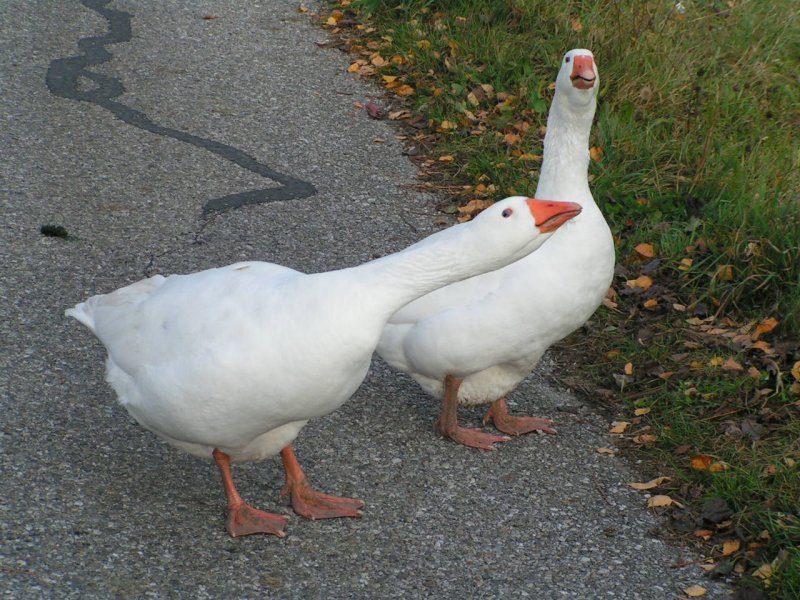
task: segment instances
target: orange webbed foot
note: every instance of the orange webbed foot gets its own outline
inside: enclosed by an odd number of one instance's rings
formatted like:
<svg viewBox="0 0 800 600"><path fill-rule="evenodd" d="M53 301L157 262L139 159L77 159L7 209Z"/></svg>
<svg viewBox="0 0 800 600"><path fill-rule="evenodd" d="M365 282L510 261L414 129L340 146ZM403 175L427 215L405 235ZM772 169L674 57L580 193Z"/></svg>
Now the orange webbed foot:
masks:
<svg viewBox="0 0 800 600"><path fill-rule="evenodd" d="M485 424L492 423L501 432L514 436L522 435L534 432L541 432L554 435L557 431L551 427L555 423L551 420L537 417L513 416L509 414L507 404L505 399L501 398L492 403L483 420Z"/></svg>

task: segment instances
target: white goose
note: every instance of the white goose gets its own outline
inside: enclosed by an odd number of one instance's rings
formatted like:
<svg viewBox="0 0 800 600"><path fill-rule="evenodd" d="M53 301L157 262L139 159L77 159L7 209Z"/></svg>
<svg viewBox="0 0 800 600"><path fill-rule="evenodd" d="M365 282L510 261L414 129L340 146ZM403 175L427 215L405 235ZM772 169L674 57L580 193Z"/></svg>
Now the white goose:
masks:
<svg viewBox="0 0 800 600"><path fill-rule="evenodd" d="M121 402L136 421L171 444L193 454L217 460L228 502L227 530L233 536L265 532L282 537L286 517L257 510L244 502L233 484L230 463L259 460L281 453L287 477L284 493L291 494L294 511L311 519L359 515L363 501L320 494L309 486L290 444L308 420L334 411L353 394L365 376L381 331L389 317L404 304L445 284L505 265L537 249L558 227L581 211L577 204L512 197L495 205L472 222L443 230L402 251L353 268L309 275L267 262L243 262L186 275L154 276L105 295L95 296L65 312L91 329L108 350L106 377Z"/></svg>
<svg viewBox="0 0 800 600"><path fill-rule="evenodd" d="M493 421L497 430L514 436L535 431L554 433L552 421L531 417L511 417L504 397L529 375L547 348L586 322L602 301L612 280L615 258L613 241L608 225L594 201L588 185L589 135L595 111L599 77L591 51L576 48L565 55L557 79L544 142L544 156L536 198L572 198L584 208L581 214L561 228L541 250L501 269L444 287L414 301L393 315L383 332L377 351L390 365L411 375L426 392L444 401L437 427L443 434L467 446L486 449L509 438L458 426L457 405L491 404L483 422Z"/></svg>

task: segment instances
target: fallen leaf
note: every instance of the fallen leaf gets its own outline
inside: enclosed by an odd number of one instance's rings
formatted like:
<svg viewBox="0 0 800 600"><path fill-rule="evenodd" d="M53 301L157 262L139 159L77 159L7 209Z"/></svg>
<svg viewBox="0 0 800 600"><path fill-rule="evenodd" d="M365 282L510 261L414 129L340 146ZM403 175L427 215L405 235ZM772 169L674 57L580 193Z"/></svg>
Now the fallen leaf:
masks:
<svg viewBox="0 0 800 600"><path fill-rule="evenodd" d="M791 370L791 373L795 380L800 381L800 361L796 361Z"/></svg>
<svg viewBox="0 0 800 600"><path fill-rule="evenodd" d="M605 455L610 455L612 456L616 454L616 451L613 449L605 447L599 447L594 450L598 453Z"/></svg>
<svg viewBox="0 0 800 600"><path fill-rule="evenodd" d="M576 32L580 32L583 30L583 26L580 20L578 19L572 19L571 22L571 26L572 30Z"/></svg>
<svg viewBox="0 0 800 600"><path fill-rule="evenodd" d="M674 505L680 507L684 506L667 495L655 495L648 499L647 506L649 508L657 508L670 506Z"/></svg>
<svg viewBox="0 0 800 600"><path fill-rule="evenodd" d="M685 271L688 270L693 264L693 259L689 258L682 258L677 269Z"/></svg>
<svg viewBox="0 0 800 600"><path fill-rule="evenodd" d="M303 4L300 4L297 9L297 11L301 13L305 13L308 12L308 8Z"/></svg>
<svg viewBox="0 0 800 600"><path fill-rule="evenodd" d="M723 472L729 469L729 465L724 462L715 462L708 466L709 472L716 473Z"/></svg>
<svg viewBox="0 0 800 600"><path fill-rule="evenodd" d="M365 109L368 114L368 116L374 119L383 119L386 115L385 111L378 104L371 100L365 105Z"/></svg>
<svg viewBox="0 0 800 600"><path fill-rule="evenodd" d="M713 531L705 529L701 529L703 530L697 530L694 532L694 536L702 538L703 540L707 541L713 537L714 533Z"/></svg>
<svg viewBox="0 0 800 600"><path fill-rule="evenodd" d="M733 278L733 269L732 265L726 265L722 265L718 268L717 273L717 277L722 281L731 281Z"/></svg>
<svg viewBox="0 0 800 600"><path fill-rule="evenodd" d="M634 371L633 365L631 362L627 362L629 363L626 363L623 370L625 374L625 375L632 376L633 374L633 369Z"/></svg>
<svg viewBox="0 0 800 600"><path fill-rule="evenodd" d="M741 541L738 539L728 539L723 544L723 555L728 556L738 551L741 547Z"/></svg>
<svg viewBox="0 0 800 600"><path fill-rule="evenodd" d="M642 275L636 279L628 280L626 281L626 285L631 288L638 288L644 290L648 289L653 285L653 281L648 275Z"/></svg>
<svg viewBox="0 0 800 600"><path fill-rule="evenodd" d="M732 371L744 371L742 365L732 358L728 358L722 365L722 369Z"/></svg>
<svg viewBox="0 0 800 600"><path fill-rule="evenodd" d="M707 592L706 588L699 585L693 585L684 589L684 593L685 593L690 597L700 597L704 596Z"/></svg>
<svg viewBox="0 0 800 600"><path fill-rule="evenodd" d="M626 421L614 421L610 430L609 433L614 434L622 434L630 427L631 423Z"/></svg>
<svg viewBox="0 0 800 600"><path fill-rule="evenodd" d="M418 47L425 50L430 49L432 44L429 40L424 39L418 41L417 44Z"/></svg>
<svg viewBox="0 0 800 600"><path fill-rule="evenodd" d="M753 576L766 581L770 579L773 573L773 569L771 565L767 563L763 565L757 569L752 573Z"/></svg>
<svg viewBox="0 0 800 600"><path fill-rule="evenodd" d="M658 305L658 300L655 298L650 298L643 303L644 308L651 310L656 308Z"/></svg>
<svg viewBox="0 0 800 600"><path fill-rule="evenodd" d="M686 306L682 304L676 303L675 302L672 306L673 310L677 311L678 312L685 312L686 310Z"/></svg>
<svg viewBox="0 0 800 600"><path fill-rule="evenodd" d="M639 243L634 249L636 253L643 257L648 258L653 258L655 255L655 251L653 245L648 243Z"/></svg>
<svg viewBox="0 0 800 600"><path fill-rule="evenodd" d="M629 483L628 485L632 488L638 490L648 490L659 486L666 482L671 480L671 478L666 476L661 476L644 483Z"/></svg>
<svg viewBox="0 0 800 600"><path fill-rule="evenodd" d="M518 134L510 133L506 133L503 138L505 144L512 145L518 143L521 138Z"/></svg>
<svg viewBox="0 0 800 600"><path fill-rule="evenodd" d="M641 434L633 437L632 440L634 443L643 445L648 446L653 445L657 440L657 436L650 434Z"/></svg>
<svg viewBox="0 0 800 600"><path fill-rule="evenodd" d="M453 162L455 158L451 155L445 155L440 157L437 159L441 162Z"/></svg>
<svg viewBox="0 0 800 600"><path fill-rule="evenodd" d="M753 335L753 339L757 339L763 334L771 332L779 323L775 318L770 317L759 323Z"/></svg>
<svg viewBox="0 0 800 600"><path fill-rule="evenodd" d="M406 119L411 117L410 111L404 109L398 111L390 112L388 116L390 120L395 120Z"/></svg>
<svg viewBox="0 0 800 600"><path fill-rule="evenodd" d="M718 367L724 364L724 359L721 357L712 357L709 361L708 365L712 367Z"/></svg>
<svg viewBox="0 0 800 600"><path fill-rule="evenodd" d="M691 466L693 469L702 471L708 469L714 460L710 456L702 454L698 454L691 458Z"/></svg>
<svg viewBox="0 0 800 600"><path fill-rule="evenodd" d="M469 201L466 205L462 206L457 209L459 213L465 214L474 213L489 207L494 203L490 200L478 199L474 199Z"/></svg>
<svg viewBox="0 0 800 600"><path fill-rule="evenodd" d="M590 157L592 161L599 162L603 155L603 151L600 147L594 146L590 148Z"/></svg>
<svg viewBox="0 0 800 600"><path fill-rule="evenodd" d="M404 84L394 89L395 93L402 96L409 96L415 93L415 91L413 87L407 84Z"/></svg>
<svg viewBox="0 0 800 600"><path fill-rule="evenodd" d="M641 408L636 408L634 412L635 416L642 416L647 414L651 412L652 409L649 407L643 407Z"/></svg>

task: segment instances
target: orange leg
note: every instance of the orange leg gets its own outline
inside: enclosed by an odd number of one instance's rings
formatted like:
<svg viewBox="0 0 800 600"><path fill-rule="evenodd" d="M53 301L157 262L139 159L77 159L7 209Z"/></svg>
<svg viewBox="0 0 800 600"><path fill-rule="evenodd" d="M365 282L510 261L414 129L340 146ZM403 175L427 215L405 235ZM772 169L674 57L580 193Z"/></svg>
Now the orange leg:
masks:
<svg viewBox="0 0 800 600"><path fill-rule="evenodd" d="M448 375L445 379L445 389L441 414L434 425L444 435L465 446L481 449L494 450L493 444L510 440L507 436L498 436L486 433L480 430L461 427L458 423L457 409L458 405L458 391L463 379Z"/></svg>
<svg viewBox="0 0 800 600"><path fill-rule="evenodd" d="M290 444L280 452L286 474L286 483L282 491L282 495L291 495L292 506L296 513L311 520L318 519L345 517L361 517L363 513L359 509L364 506L364 501L357 499L345 498L324 494L313 489L310 485L297 459L292 446Z"/></svg>
<svg viewBox="0 0 800 600"><path fill-rule="evenodd" d="M230 459L228 455L218 449L214 449L213 456L220 470L228 505L227 531L233 537L262 533L275 535L283 538L286 534L283 529L288 520L286 516L268 513L254 508L244 502L238 493L233 482L230 465Z"/></svg>
<svg viewBox="0 0 800 600"><path fill-rule="evenodd" d="M550 434L556 434L556 431L551 426L555 423L548 419L533 417L517 417L509 415L507 403L505 398L500 398L492 403L488 411L484 417L483 422L488 423L493 422L496 428L504 433L515 436L529 433L539 431Z"/></svg>

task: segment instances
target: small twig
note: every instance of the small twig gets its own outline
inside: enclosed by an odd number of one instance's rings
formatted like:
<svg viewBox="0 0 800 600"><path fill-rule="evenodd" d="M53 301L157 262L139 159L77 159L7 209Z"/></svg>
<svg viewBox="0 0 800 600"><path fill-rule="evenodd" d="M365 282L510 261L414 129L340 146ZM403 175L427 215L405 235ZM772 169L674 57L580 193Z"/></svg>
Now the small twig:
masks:
<svg viewBox="0 0 800 600"><path fill-rule="evenodd" d="M725 557L721 554L719 555L711 555L693 561L673 564L674 565L670 565L670 568L682 568L696 564L706 561L710 559L715 560Z"/></svg>

